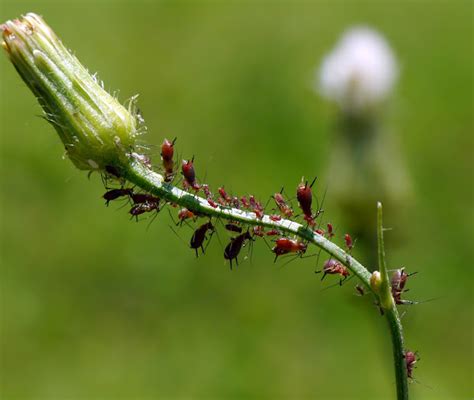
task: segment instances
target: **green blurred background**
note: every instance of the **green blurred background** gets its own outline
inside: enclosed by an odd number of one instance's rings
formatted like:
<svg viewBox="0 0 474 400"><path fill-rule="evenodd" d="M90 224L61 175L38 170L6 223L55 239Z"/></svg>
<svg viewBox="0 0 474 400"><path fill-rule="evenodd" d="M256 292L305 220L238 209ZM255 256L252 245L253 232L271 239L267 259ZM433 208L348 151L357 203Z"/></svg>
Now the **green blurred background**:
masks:
<svg viewBox="0 0 474 400"><path fill-rule="evenodd" d="M100 198L104 190L97 174L89 179L61 157L63 149L52 127L36 116L42 111L5 56L1 58L1 399L110 399L193 398L208 399L267 398L382 399L394 397L394 378L387 326L369 299L354 296L354 283L322 292L313 259L276 266L264 243L254 247L253 260L230 272L215 238L204 257L197 258L186 246L192 230L180 229L181 241L169 229L170 218L162 213L147 231L147 223L131 223L125 209L106 208ZM386 225L403 232L405 238L395 245L387 234L389 264L420 272L410 281L408 299L440 298L409 309L404 318L407 346L422 355L414 376L421 382L410 386L415 399L465 399L473 397L472 287L473 45L473 7L471 1L365 2L102 2L3 1L0 15L2 21L30 11L39 12L89 69L97 72L111 90L120 88L121 101L140 92L139 104L150 131L145 140L156 146L165 137L178 137L177 149L185 158L195 154L198 174L214 187L221 184L236 193L251 192L264 199L283 185L292 188L302 176L319 175L331 194L331 183L324 180L335 110L312 91L315 68L347 27L364 22L386 35L401 62L401 78L386 122L396 134L414 184L415 200L407 206L403 225L386 214ZM338 208L327 202L325 217L338 222ZM157 162L160 150L151 148Z"/></svg>

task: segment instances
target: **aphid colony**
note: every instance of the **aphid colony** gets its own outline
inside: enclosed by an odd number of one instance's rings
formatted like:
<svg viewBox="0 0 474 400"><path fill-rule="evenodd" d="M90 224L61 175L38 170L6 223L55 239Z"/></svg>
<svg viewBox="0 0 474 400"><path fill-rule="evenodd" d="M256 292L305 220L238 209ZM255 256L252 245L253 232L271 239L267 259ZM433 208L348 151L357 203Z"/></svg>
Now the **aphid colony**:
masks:
<svg viewBox="0 0 474 400"><path fill-rule="evenodd" d="M229 194L224 187L219 187L215 196L207 184L198 182L194 165L194 157L189 160L183 160L181 164L181 179L177 179L177 164L175 160L174 148L177 139L170 141L166 138L161 145L161 167L165 183L171 183L177 180L182 184L183 188L193 194L202 194L212 208L233 208L253 213L258 221L263 219L268 202L265 206L252 195L238 197ZM238 257L244 247L258 238L267 238L273 242L271 250L275 255L275 262L280 256L291 255L302 257L306 252L308 244L298 239L284 236L278 227L266 228L262 225L244 226L239 221L228 221L222 224L231 237L224 250L224 258L229 261L231 269L234 263L238 266ZM103 196L107 205L112 201L122 198L127 198L131 205L129 213L138 220L139 215L150 212L158 212L167 204L173 207L178 207L148 193L135 192L133 188L122 187L118 188L111 188ZM207 222L203 223L194 229L189 244L198 257L200 248L204 254L206 240L210 239L215 232L216 228L210 217L201 212L185 208L180 208L177 214L178 221L177 225L181 226L185 224L189 226L190 221L195 221L199 218L207 218ZM296 189L295 197L300 209L303 222L309 229L313 230L316 224L316 219L323 211L320 207L314 212L312 208L313 198L312 188L316 178L310 184L303 179ZM274 207L268 218L274 222L278 222L285 218L296 218L290 199L284 197L283 188L271 197L274 203ZM347 268L340 262L330 259L323 265L323 278L328 274L336 274L341 276L341 283L349 274ZM313 231L330 239L335 236L333 227L329 222L326 233L319 227ZM120 172L112 167L107 167L107 174L104 179L106 186L109 178L120 179ZM151 163L150 158L143 157L136 159L149 167Z"/></svg>
<svg viewBox="0 0 474 400"><path fill-rule="evenodd" d="M275 263L279 257L290 255L302 258L307 250L307 243L299 239L284 236L276 224L283 219L302 217L304 225L315 233L331 240L335 237L335 229L331 223L326 223L326 230L322 229L321 222L316 228L316 221L323 211L319 206L315 212L312 207L313 199L312 189L316 178L310 184L303 179L296 189L295 196L302 214L296 216L290 200L283 195L283 188L271 197L274 202L274 207L268 217L270 221L275 222L275 226L267 228L260 224L252 226L243 226L241 222L229 220L221 223L231 237L224 249L223 258L228 261L232 270L233 263L238 264L238 257L244 247L252 243L258 238L273 240L273 246L269 246L275 257ZM193 159L183 160L181 164L182 185L184 189L195 195L202 193L211 208L232 208L254 213L257 220L263 220L266 207L252 195L238 197L228 194L224 187L218 187L216 196L212 193L208 185L197 181ZM176 209L176 204L168 203L151 194L135 192L133 188L122 188L110 188L103 196L107 206L112 201L122 198L127 198L131 205L129 213L138 220L139 215L150 212L158 212L167 204ZM216 229L211 217L200 211L182 208L177 213L179 227L205 217L207 221L194 228L188 246L195 251L197 257L200 249L204 254L206 240L209 242ZM174 147L176 140L170 141L165 139L161 147L161 155L163 175L165 183L173 183L177 174L174 158ZM407 291L405 287L408 277L416 273L408 274L401 267L393 273L390 282L394 302L398 305L416 303L401 298L403 293ZM350 276L349 270L341 261L331 258L324 262L322 269L314 272L322 274L321 281L328 275L339 275L339 286ZM418 358L416 353L406 350L404 355L408 377L414 380L412 373ZM104 179L106 186L109 178L117 179L122 182L119 171L112 167L107 167ZM348 253L352 251L355 242L349 234L345 234L343 240ZM152 164L148 157L142 156L138 160L148 167ZM361 296L365 295L365 288L356 284L356 293Z"/></svg>

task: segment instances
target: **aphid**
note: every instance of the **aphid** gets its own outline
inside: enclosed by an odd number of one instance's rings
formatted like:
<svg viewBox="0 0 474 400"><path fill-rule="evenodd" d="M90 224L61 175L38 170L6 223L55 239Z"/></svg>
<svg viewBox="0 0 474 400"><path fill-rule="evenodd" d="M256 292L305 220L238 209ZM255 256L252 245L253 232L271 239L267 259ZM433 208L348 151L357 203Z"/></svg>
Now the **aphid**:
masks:
<svg viewBox="0 0 474 400"><path fill-rule="evenodd" d="M106 165L105 168L106 172L111 175L117 178L121 178L121 176L120 172L116 167L108 165Z"/></svg>
<svg viewBox="0 0 474 400"><path fill-rule="evenodd" d="M350 252L351 249L352 250L354 244L352 239L350 235L346 233L344 237L345 242L346 246Z"/></svg>
<svg viewBox="0 0 474 400"><path fill-rule="evenodd" d="M233 232L241 233L242 231L242 227L233 223L229 223L225 225L225 229L226 229Z"/></svg>
<svg viewBox="0 0 474 400"><path fill-rule="evenodd" d="M267 237L268 236L276 236L280 235L280 231L276 229L272 229L266 232Z"/></svg>
<svg viewBox="0 0 474 400"><path fill-rule="evenodd" d="M208 185L206 184L202 184L201 187L206 197L206 198L210 198L213 197Z"/></svg>
<svg viewBox="0 0 474 400"><path fill-rule="evenodd" d="M281 220L282 218L281 216L276 214L272 214L271 216L270 214L270 218L271 220L276 222Z"/></svg>
<svg viewBox="0 0 474 400"><path fill-rule="evenodd" d="M412 373L413 375L413 370L415 367L415 365L418 360L417 353L415 352L409 351L405 351L404 357L405 359L407 371L407 377L411 379L414 379Z"/></svg>
<svg viewBox="0 0 474 400"><path fill-rule="evenodd" d="M220 205L225 207L226 205L227 207L227 204L225 200L223 198L219 197L217 200Z"/></svg>
<svg viewBox="0 0 474 400"><path fill-rule="evenodd" d="M349 270L342 264L338 261L334 259L331 258L324 263L322 271L315 271L315 273L318 273L323 272L323 277L322 275L321 282L325 277L326 275L331 274L337 274L341 276L341 278L339 282L340 285L342 285L343 281L350 275Z"/></svg>
<svg viewBox="0 0 474 400"><path fill-rule="evenodd" d="M165 182L171 182L174 177L174 163L173 159L174 153L174 145L176 141L176 138L171 142L167 139L164 140L161 147L161 154L163 167L165 171Z"/></svg>
<svg viewBox="0 0 474 400"><path fill-rule="evenodd" d="M195 216L195 214L191 211L186 208L182 208L178 213L178 219L181 221L177 223L179 224L182 223L184 220L194 218Z"/></svg>
<svg viewBox="0 0 474 400"><path fill-rule="evenodd" d="M238 198L234 196L233 196L231 200L232 200L232 206L235 208L239 209L240 207L240 203Z"/></svg>
<svg viewBox="0 0 474 400"><path fill-rule="evenodd" d="M365 295L365 291L364 287L358 284L355 287L355 289L357 292L359 296L363 296Z"/></svg>
<svg viewBox="0 0 474 400"><path fill-rule="evenodd" d="M130 196L135 204L144 203L159 203L160 199L157 197L150 194L144 193L131 193Z"/></svg>
<svg viewBox="0 0 474 400"><path fill-rule="evenodd" d="M200 185L196 182L194 166L193 162L194 162L194 157L190 160L183 160L182 163L182 173L185 179L185 182L195 190L199 190L200 189Z"/></svg>
<svg viewBox="0 0 474 400"><path fill-rule="evenodd" d="M331 239L333 236L334 238L334 232L333 225L331 223L327 223L327 233L326 233L328 238Z"/></svg>
<svg viewBox="0 0 474 400"><path fill-rule="evenodd" d="M323 229L319 228L314 231L314 232L322 236L326 233L325 232Z"/></svg>
<svg viewBox="0 0 474 400"><path fill-rule="evenodd" d="M147 202L143 203L135 204L130 210L130 214L133 216L137 216L142 214L146 212L149 212L155 210L159 211L159 207L158 202Z"/></svg>
<svg viewBox="0 0 474 400"><path fill-rule="evenodd" d="M261 226L254 226L253 229L253 233L254 235L259 237L263 237L265 233L264 228Z"/></svg>
<svg viewBox="0 0 474 400"><path fill-rule="evenodd" d="M407 274L404 270L404 267L399 269L395 270L391 278L391 287L392 295L396 304L412 304L412 302L405 300L401 300L401 296L404 291L408 291L405 288L406 283L409 276L416 274L416 273Z"/></svg>
<svg viewBox="0 0 474 400"><path fill-rule="evenodd" d="M134 159L138 161L148 168L151 169L152 166L150 157L144 154L140 154L135 152L132 152L131 155Z"/></svg>
<svg viewBox="0 0 474 400"><path fill-rule="evenodd" d="M214 227L210 220L209 222L205 223L197 228L194 232L191 238L190 243L190 248L195 249L196 255L197 258L198 256L198 249L201 248L202 252L203 253L204 253L204 249L203 245L204 241L206 238L206 234L208 230L212 232L214 231Z"/></svg>
<svg viewBox="0 0 474 400"><path fill-rule="evenodd" d="M277 206L281 213L287 217L288 218L292 216L293 215L293 211L288 205L284 199L282 194L281 192L279 193L275 193L273 197Z"/></svg>
<svg viewBox="0 0 474 400"><path fill-rule="evenodd" d="M313 181L310 186L307 181L304 183L302 182L298 185L297 190L297 199L304 216L305 221L311 226L315 226L315 219L318 215L320 211L319 210L316 216L312 216L312 207L311 209L312 201L312 187L317 179L315 177Z"/></svg>
<svg viewBox="0 0 474 400"><path fill-rule="evenodd" d="M106 201L106 205L108 206L110 201L116 200L120 197L128 196L132 196L133 194L133 190L129 188L123 188L119 189L112 189L106 192L103 196L103 197Z"/></svg>
<svg viewBox="0 0 474 400"><path fill-rule="evenodd" d="M258 202L252 194L251 196L250 194L249 199L250 206L258 219L262 219L264 215L263 208L263 207L259 201Z"/></svg>
<svg viewBox="0 0 474 400"><path fill-rule="evenodd" d="M218 190L219 194L222 199L227 205L231 203L232 198L228 195L223 187L219 187Z"/></svg>
<svg viewBox="0 0 474 400"><path fill-rule="evenodd" d="M232 261L234 258L238 266L238 260L237 258L246 240L253 240L251 234L247 231L231 239L230 243L226 247L224 251L224 258L230 261L230 268L232 271Z"/></svg>
<svg viewBox="0 0 474 400"><path fill-rule="evenodd" d="M210 206L214 208L217 208L218 206L214 201L213 199L209 198L208 197L207 201Z"/></svg>
<svg viewBox="0 0 474 400"><path fill-rule="evenodd" d="M275 245L271 250L276 254L275 258L275 262L279 256L291 253L296 253L301 255L305 253L307 248L306 244L300 241L291 239L285 237L281 237L276 240Z"/></svg>
<svg viewBox="0 0 474 400"><path fill-rule="evenodd" d="M244 208L250 208L250 204L246 197L244 196L242 196L240 200Z"/></svg>

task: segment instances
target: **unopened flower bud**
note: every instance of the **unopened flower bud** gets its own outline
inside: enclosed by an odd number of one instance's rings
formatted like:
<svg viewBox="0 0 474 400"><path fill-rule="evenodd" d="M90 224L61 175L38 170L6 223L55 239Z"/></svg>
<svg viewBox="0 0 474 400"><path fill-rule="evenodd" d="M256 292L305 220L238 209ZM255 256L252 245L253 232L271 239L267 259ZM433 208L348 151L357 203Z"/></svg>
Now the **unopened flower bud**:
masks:
<svg viewBox="0 0 474 400"><path fill-rule="evenodd" d="M379 271L374 271L371 276L370 281L371 288L373 289L375 293L379 294L382 280L381 279L381 275Z"/></svg>
<svg viewBox="0 0 474 400"><path fill-rule="evenodd" d="M61 42L48 25L36 14L30 13L20 18L7 22L0 26L3 37L2 45L19 74L37 98L45 113L45 117L56 129L65 147L67 155L79 169L92 170L103 170L107 167L119 170L128 163L129 154L132 152L139 129L140 118L136 113L132 100L128 109L121 105L115 98L105 91L95 76L91 75Z"/></svg>

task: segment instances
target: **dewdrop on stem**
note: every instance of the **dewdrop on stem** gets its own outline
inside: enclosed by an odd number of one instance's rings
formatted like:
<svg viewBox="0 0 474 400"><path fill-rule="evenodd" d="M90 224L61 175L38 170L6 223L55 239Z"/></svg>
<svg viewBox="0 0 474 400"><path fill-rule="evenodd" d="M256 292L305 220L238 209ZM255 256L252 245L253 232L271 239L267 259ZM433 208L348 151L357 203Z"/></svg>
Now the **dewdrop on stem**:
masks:
<svg viewBox="0 0 474 400"><path fill-rule="evenodd" d="M32 12L20 18L9 21L0 26L3 38L2 45L12 63L24 81L37 98L44 111L44 117L54 126L64 145L67 155L77 168L84 170L106 170L107 168L119 171L129 164L136 138L139 134L141 120L134 107L133 98L128 109L123 106L111 95L105 91L101 85L63 44L42 18Z"/></svg>

